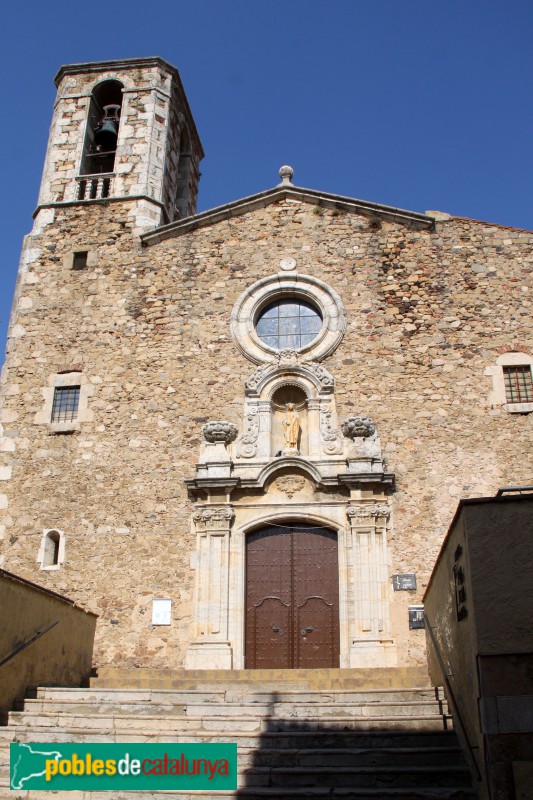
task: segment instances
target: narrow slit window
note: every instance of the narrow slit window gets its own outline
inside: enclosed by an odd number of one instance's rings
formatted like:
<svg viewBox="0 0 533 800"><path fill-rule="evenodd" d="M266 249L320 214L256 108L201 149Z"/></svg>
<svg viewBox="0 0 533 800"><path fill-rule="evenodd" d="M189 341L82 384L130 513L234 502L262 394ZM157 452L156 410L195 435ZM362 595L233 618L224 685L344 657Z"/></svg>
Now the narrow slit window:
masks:
<svg viewBox="0 0 533 800"><path fill-rule="evenodd" d="M52 409L51 422L71 422L76 419L78 411L80 391L80 386L70 386L68 387L57 387L54 391L54 396Z"/></svg>
<svg viewBox="0 0 533 800"><path fill-rule="evenodd" d="M87 267L88 259L88 251L78 251L73 253L72 269L77 270L82 270Z"/></svg>
<svg viewBox="0 0 533 800"><path fill-rule="evenodd" d="M59 532L55 531L51 531L45 535L44 548L42 563L42 568L59 565L60 536Z"/></svg>
<svg viewBox="0 0 533 800"><path fill-rule="evenodd" d="M47 531L44 535L40 553L41 569L48 569L51 567L59 567L64 557L61 551L62 549L61 535L60 531Z"/></svg>
<svg viewBox="0 0 533 800"><path fill-rule="evenodd" d="M529 403L533 402L533 383L531 365L503 366L506 399L507 403Z"/></svg>

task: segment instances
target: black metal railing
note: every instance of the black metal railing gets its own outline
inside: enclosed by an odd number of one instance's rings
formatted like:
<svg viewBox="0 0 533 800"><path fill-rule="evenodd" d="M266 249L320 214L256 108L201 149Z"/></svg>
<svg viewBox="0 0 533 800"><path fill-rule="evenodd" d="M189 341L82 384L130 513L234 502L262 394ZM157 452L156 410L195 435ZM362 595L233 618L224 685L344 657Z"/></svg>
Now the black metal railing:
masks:
<svg viewBox="0 0 533 800"><path fill-rule="evenodd" d="M59 619L47 625L45 628L44 628L35 632L35 634L26 641L13 650L11 653L0 661L0 667L3 666L15 657L21 652L44 635L59 623Z"/></svg>
<svg viewBox="0 0 533 800"><path fill-rule="evenodd" d="M438 643L434 634L432 625L426 612L424 610L424 617L426 628L428 631L445 684L447 697L453 708L452 714L454 718L458 723L467 748L468 759L473 767L477 780L482 782L483 778L474 750L478 749L477 746L473 746L470 741L460 706L455 693L451 685L450 680L453 676L453 672L448 672L443 659Z"/></svg>

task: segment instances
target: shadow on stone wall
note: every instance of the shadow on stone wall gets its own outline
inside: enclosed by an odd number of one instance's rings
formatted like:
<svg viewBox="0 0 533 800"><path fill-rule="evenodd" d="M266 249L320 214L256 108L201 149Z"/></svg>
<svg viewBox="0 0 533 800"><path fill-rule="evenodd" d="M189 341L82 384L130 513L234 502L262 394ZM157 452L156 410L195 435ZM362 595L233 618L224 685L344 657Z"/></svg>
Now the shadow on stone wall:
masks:
<svg viewBox="0 0 533 800"><path fill-rule="evenodd" d="M17 700L22 700L29 686L80 686L90 675L97 616L78 607L70 600L8 572L0 569L0 604L1 614L0 639L0 724L6 724L8 712Z"/></svg>

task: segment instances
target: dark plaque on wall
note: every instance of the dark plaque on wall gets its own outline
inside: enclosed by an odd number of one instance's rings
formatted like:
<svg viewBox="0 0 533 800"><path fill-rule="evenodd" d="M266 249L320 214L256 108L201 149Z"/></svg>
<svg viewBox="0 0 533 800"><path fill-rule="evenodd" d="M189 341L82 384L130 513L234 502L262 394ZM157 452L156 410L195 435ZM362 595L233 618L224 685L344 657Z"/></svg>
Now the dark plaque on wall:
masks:
<svg viewBox="0 0 533 800"><path fill-rule="evenodd" d="M409 629L421 629L425 628L424 611L424 606L409 606Z"/></svg>
<svg viewBox="0 0 533 800"><path fill-rule="evenodd" d="M392 578L394 591L411 590L416 590L417 587L416 582L416 574L393 574Z"/></svg>

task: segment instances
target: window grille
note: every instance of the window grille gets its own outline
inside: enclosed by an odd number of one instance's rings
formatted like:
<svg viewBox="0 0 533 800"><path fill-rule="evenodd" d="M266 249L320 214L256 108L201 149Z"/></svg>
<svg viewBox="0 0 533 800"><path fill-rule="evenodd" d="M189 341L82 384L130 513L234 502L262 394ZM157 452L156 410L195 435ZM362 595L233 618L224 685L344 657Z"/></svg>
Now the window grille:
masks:
<svg viewBox="0 0 533 800"><path fill-rule="evenodd" d="M77 415L79 403L80 390L80 386L71 386L67 387L57 387L54 391L54 396L52 409L51 422L70 422L75 420Z"/></svg>
<svg viewBox="0 0 533 800"><path fill-rule="evenodd" d="M503 368L505 387L506 399L508 403L529 403L533 402L533 385L532 374L530 365L504 366Z"/></svg>

